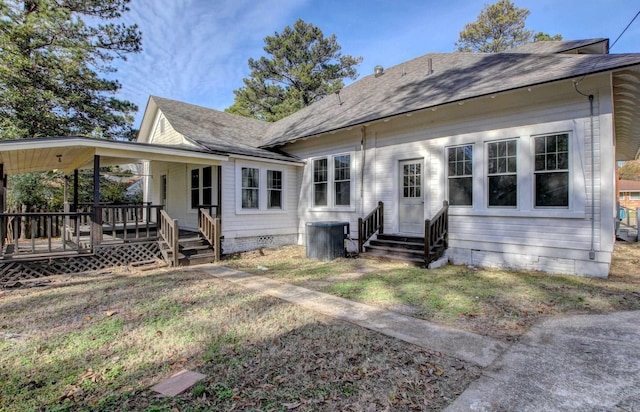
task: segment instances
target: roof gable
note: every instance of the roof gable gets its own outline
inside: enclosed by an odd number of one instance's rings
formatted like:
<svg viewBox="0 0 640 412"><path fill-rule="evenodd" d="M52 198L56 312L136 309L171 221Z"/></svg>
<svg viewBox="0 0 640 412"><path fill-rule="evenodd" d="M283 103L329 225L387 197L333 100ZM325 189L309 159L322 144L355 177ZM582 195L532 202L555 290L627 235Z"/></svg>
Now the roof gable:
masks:
<svg viewBox="0 0 640 412"><path fill-rule="evenodd" d="M190 104L151 95L150 100L158 110L162 113L173 128L184 137L213 152L246 156L252 156L276 160L290 161L297 159L288 155L259 148L261 142L267 130L269 123Z"/></svg>

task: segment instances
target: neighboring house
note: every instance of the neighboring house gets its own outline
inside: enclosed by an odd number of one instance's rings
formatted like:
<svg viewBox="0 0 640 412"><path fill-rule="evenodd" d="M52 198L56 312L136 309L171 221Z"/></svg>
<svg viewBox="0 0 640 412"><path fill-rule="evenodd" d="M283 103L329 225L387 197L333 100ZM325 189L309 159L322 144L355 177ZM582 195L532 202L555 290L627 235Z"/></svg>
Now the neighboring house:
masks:
<svg viewBox="0 0 640 412"><path fill-rule="evenodd" d="M640 207L640 181L626 180L620 179L622 180L618 180L619 204L621 206L635 210L636 208Z"/></svg>
<svg viewBox="0 0 640 412"><path fill-rule="evenodd" d="M615 163L638 158L640 143L640 54L611 55L606 39L567 42L542 42L503 54L449 53L428 54L387 69L377 67L374 73L276 123L267 123L158 97L150 97L138 136L139 149L124 144L121 151L102 147L103 157L113 154L125 159L128 146L137 152L128 157L145 160L145 200L163 207L184 228L197 229L199 205L216 205L210 210L220 217L225 254L264 246L303 243L308 222L331 221L349 222L353 239L358 237L358 222L383 201L384 233L423 236L425 223L440 211L445 200L449 202L448 258L454 263L484 266L497 266L601 277L607 277L613 251L616 214Z"/></svg>

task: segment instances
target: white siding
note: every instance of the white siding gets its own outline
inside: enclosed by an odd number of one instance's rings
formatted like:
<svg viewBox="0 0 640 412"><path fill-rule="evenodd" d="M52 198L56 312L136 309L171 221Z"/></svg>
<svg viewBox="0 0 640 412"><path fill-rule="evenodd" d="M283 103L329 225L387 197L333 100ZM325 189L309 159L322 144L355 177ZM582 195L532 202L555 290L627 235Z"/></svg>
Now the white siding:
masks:
<svg viewBox="0 0 640 412"><path fill-rule="evenodd" d="M186 139L185 139L183 135L176 131L166 118L161 111L158 111L149 139L149 143L158 144L177 145L181 144L194 145Z"/></svg>
<svg viewBox="0 0 640 412"><path fill-rule="evenodd" d="M299 186L298 171L301 167L290 165L277 165L266 162L251 162L244 160L232 160L222 164L222 234L224 238L223 248L225 253L248 250L263 246L268 246L289 243L295 243L298 237L297 214ZM239 165L245 165L260 168L283 169L284 187L284 209L279 211L244 211L236 205L238 192L241 188L237 183L237 173Z"/></svg>
<svg viewBox="0 0 640 412"><path fill-rule="evenodd" d="M364 127L365 152L361 151L361 129L357 128L288 145L285 150L304 159L350 151L354 154L357 199L353 212L315 210L311 205L311 162L304 168L298 211L300 218L299 229L302 236L306 222L325 220L350 221L353 237L357 237L357 219L367 214L381 200L385 205L385 233L398 232L398 164L400 160L422 159L425 166L425 218L432 216L440 209L446 196L445 148L451 145L474 144L474 206L470 208L451 208L450 229L450 257L458 263L493 265L502 262L504 266L530 268L559 273L573 273L583 275L606 276L613 246L613 186L609 184L613 169L612 105L608 75L583 80L581 90L595 95L593 125L595 170L591 166L591 125L589 100L575 92L572 81L473 100L462 105L456 104L407 116L399 116L387 122L376 122ZM570 180L571 193L569 209L538 209L534 207L533 168L533 138L537 135L566 133L570 135ZM518 138L518 208L512 209L487 207L486 178L484 147L487 141ZM594 203L594 234L592 238L591 215L592 182L595 190ZM364 197L360 199L360 178L364 179ZM360 173L363 153L365 158L364 177ZM589 254L592 242L596 258L591 260Z"/></svg>

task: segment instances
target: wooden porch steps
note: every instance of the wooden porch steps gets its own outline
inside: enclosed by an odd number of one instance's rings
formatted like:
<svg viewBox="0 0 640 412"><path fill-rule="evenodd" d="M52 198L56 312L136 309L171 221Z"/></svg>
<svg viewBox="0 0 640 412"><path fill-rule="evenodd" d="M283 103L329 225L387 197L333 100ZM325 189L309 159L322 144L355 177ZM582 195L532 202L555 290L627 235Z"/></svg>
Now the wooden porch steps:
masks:
<svg viewBox="0 0 640 412"><path fill-rule="evenodd" d="M186 236L188 237L183 237L178 240L179 250L179 266L190 266L194 265L212 263L215 261L216 255L212 247L203 238L192 233ZM160 240L160 248L165 260L171 261L172 256L165 242Z"/></svg>
<svg viewBox="0 0 640 412"><path fill-rule="evenodd" d="M402 234L379 234L376 239L371 239L365 247L365 252L360 254L361 257L383 258L396 260L400 260L413 263L417 265L425 265L425 259L424 255L425 241L424 237L410 236ZM444 245L440 243L431 247L431 252L440 254L444 252Z"/></svg>
<svg viewBox="0 0 640 412"><path fill-rule="evenodd" d="M371 239L368 245L365 245L365 252L360 254L363 257L383 258L406 261L420 265L424 264L424 237L409 236L398 234L379 234L376 239Z"/></svg>

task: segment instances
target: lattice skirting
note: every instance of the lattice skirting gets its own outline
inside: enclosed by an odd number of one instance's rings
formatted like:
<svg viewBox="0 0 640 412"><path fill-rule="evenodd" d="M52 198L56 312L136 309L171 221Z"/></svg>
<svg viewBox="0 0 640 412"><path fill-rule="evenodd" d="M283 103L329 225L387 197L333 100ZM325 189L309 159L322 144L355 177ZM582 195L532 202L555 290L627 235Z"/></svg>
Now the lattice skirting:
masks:
<svg viewBox="0 0 640 412"><path fill-rule="evenodd" d="M9 286L19 281L39 278L48 276L66 274L76 274L90 272L135 264L139 264L162 259L159 247L157 242L142 242L111 245L103 245L96 247L94 254L37 261L24 261L0 262L0 286Z"/></svg>

